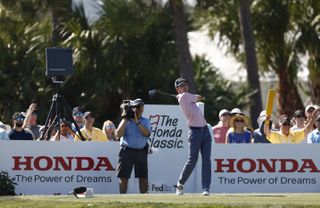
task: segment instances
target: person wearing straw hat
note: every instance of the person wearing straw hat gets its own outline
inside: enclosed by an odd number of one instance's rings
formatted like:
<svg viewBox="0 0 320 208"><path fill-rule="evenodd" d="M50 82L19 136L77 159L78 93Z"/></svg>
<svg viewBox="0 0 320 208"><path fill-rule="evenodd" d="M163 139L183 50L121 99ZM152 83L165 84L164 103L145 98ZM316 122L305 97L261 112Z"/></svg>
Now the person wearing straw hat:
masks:
<svg viewBox="0 0 320 208"><path fill-rule="evenodd" d="M246 130L245 126L246 127L248 127L250 125L250 121L248 117L243 114L236 114L229 120L230 127L233 127L233 131L228 132L226 136L226 143L252 143L252 135L250 131Z"/></svg>

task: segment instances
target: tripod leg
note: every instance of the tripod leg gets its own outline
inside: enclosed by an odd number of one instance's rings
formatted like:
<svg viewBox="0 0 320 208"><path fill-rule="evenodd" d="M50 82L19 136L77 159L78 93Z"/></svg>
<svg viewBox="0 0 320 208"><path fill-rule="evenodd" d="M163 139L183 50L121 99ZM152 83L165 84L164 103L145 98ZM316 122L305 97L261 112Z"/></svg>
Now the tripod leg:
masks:
<svg viewBox="0 0 320 208"><path fill-rule="evenodd" d="M53 115L53 110L56 104L56 101L55 96L56 96L58 95L54 95L52 99L52 102L50 107L49 112L46 119L45 124L45 126L41 137L40 140L44 140L45 139L45 135L47 134L50 129L49 127L48 129L49 121L51 124ZM49 136L47 136L46 140L48 140Z"/></svg>
<svg viewBox="0 0 320 208"><path fill-rule="evenodd" d="M61 130L60 127L61 111L61 105L60 107L61 101L61 96L58 92L57 96L56 109L55 108L56 112L56 118L54 123L57 124L58 128L58 132L57 137L58 135L58 141L60 141Z"/></svg>

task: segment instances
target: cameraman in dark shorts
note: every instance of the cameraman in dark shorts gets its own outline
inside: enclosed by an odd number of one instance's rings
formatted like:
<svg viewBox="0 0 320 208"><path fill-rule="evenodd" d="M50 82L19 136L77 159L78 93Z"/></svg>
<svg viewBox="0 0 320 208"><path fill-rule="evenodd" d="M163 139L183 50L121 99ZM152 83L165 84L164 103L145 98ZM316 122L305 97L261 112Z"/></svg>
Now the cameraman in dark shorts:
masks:
<svg viewBox="0 0 320 208"><path fill-rule="evenodd" d="M148 189L148 167L147 165L148 145L147 141L151 131L151 126L150 121L146 118L142 117L144 109L144 103L142 99L137 99L133 101L130 101L124 109L121 115L122 116L122 120L117 128L116 133L119 138L121 137L120 142L121 148L119 154L119 160L117 170L117 176L119 179L119 183L120 193L123 194L127 193L128 180L130 177L133 168L134 166L135 172L135 177L139 179L139 187L141 193L147 193Z"/></svg>

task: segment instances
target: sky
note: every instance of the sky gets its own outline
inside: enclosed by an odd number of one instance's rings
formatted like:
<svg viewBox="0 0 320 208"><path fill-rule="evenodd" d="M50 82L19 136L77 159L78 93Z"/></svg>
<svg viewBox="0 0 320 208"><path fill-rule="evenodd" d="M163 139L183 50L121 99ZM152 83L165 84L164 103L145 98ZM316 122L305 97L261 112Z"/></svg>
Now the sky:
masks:
<svg viewBox="0 0 320 208"><path fill-rule="evenodd" d="M206 35L206 31L197 31L189 32L188 34L190 49L190 51L193 56L198 55L204 55L208 61L214 65L222 74L225 78L234 81L245 81L247 77L246 71L242 64L236 61L235 58L230 55L225 54L225 49L217 47L218 43L217 40L213 40ZM85 7L85 11L89 21L94 21L99 17L97 7L95 2L100 2L100 0L72 0L76 3L84 2ZM307 58L305 57L302 59L304 71L298 73L298 77L304 80L307 80L308 72L306 68ZM194 0L188 0L189 3ZM267 78L261 77L262 80Z"/></svg>

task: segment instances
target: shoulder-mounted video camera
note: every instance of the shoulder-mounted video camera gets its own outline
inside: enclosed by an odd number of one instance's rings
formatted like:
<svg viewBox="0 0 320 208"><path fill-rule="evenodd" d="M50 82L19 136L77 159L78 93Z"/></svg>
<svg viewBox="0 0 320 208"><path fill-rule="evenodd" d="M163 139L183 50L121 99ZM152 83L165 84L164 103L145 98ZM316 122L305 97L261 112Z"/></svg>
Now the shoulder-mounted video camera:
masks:
<svg viewBox="0 0 320 208"><path fill-rule="evenodd" d="M133 119L134 119L134 113L132 109L136 107L138 107L132 102L134 101L128 100L123 100L122 104L120 106L121 110L121 114L122 118Z"/></svg>
<svg viewBox="0 0 320 208"><path fill-rule="evenodd" d="M134 108L138 108L144 105L144 101L142 99L138 98L134 100L123 100L123 102L120 106L122 113L121 111L122 118L133 119L134 119L135 115L132 109Z"/></svg>

